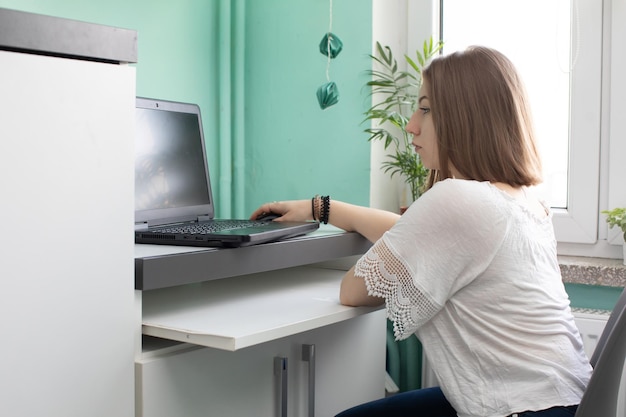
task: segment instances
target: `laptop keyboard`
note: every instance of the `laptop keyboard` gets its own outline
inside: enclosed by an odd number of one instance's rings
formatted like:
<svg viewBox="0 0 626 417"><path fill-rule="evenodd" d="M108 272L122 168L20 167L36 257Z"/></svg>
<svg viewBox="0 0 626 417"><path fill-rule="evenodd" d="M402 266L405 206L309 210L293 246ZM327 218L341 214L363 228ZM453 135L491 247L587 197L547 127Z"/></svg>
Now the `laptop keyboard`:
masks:
<svg viewBox="0 0 626 417"><path fill-rule="evenodd" d="M174 226L167 226L151 229L152 232L163 233L196 234L209 234L227 230L239 229L253 227L266 226L268 222L249 220L225 220L221 221L214 221L180 225Z"/></svg>

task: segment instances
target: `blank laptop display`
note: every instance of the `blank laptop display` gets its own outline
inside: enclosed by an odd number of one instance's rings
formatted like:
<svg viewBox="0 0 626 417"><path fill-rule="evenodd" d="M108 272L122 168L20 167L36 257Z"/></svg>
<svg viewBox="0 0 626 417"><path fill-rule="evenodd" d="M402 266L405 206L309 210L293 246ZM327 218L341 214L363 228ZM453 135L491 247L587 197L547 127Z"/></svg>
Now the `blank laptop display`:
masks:
<svg viewBox="0 0 626 417"><path fill-rule="evenodd" d="M136 105L135 178L135 243L219 247L238 247L274 241L307 233L319 228L318 222L274 222L265 220L223 219L214 219L215 203L212 195L200 109L194 104L143 98L137 98Z"/></svg>

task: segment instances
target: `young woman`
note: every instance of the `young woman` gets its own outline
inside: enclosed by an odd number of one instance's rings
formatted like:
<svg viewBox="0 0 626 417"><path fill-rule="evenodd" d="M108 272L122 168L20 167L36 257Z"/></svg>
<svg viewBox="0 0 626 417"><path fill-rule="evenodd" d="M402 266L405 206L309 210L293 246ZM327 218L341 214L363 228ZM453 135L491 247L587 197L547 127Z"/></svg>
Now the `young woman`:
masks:
<svg viewBox="0 0 626 417"><path fill-rule="evenodd" d="M481 46L435 59L424 71L418 109L405 129L413 136L413 146L431 173L429 188L403 216L323 198L265 204L252 214L253 219L265 211L283 215L275 221L313 219L331 223L345 230L359 232L375 244L344 277L340 290L340 302L349 306L385 304L398 340L417 334L441 386L403 393L349 409L338 416L501 417L512 415L542 417L573 416L592 372L561 280L550 209L526 190L541 181L541 167L525 90L511 62L499 52Z"/></svg>

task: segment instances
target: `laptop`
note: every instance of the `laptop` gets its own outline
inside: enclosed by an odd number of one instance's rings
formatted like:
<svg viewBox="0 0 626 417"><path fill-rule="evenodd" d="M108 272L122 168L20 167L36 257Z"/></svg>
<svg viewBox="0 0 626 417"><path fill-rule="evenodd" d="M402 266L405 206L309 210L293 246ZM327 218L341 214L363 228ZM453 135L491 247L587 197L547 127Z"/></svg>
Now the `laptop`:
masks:
<svg viewBox="0 0 626 417"><path fill-rule="evenodd" d="M269 220L214 219L215 201L212 195L200 109L196 104L175 102L138 97L136 101L135 184L135 243L173 245L219 247L240 247L275 241L308 233L319 228L318 222L273 222Z"/></svg>

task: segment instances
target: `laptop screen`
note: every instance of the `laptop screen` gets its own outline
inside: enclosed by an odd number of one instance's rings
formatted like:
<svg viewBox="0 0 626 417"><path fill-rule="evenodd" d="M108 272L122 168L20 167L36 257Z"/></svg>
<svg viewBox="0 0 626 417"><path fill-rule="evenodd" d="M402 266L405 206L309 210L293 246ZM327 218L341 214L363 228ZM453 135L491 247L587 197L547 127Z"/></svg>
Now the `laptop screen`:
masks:
<svg viewBox="0 0 626 417"><path fill-rule="evenodd" d="M211 194L206 163L199 110L196 105L168 102L138 98L136 110L135 161L135 211L144 213L149 219L197 215L210 215Z"/></svg>

